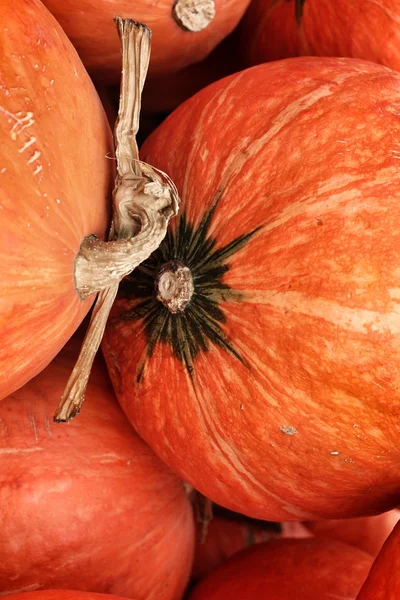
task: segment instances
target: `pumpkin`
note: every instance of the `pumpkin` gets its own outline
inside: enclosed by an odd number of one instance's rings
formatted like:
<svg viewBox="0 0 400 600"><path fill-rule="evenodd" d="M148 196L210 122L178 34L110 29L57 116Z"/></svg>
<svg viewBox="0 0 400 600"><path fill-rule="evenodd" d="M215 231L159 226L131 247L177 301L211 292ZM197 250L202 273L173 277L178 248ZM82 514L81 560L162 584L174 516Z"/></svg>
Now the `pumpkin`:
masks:
<svg viewBox="0 0 400 600"><path fill-rule="evenodd" d="M1 63L0 90L0 211L1 217L0 246L1 277L0 286L0 399L5 397L34 376L48 364L74 332L91 306L91 300L82 301L74 287L74 262L83 238L91 234L104 235L108 224L108 196L113 184L113 162L107 156L112 150L111 133L99 98L73 47L53 17L38 0L20 0L16 11L15 2L4 0L0 8L0 59Z"/></svg>
<svg viewBox="0 0 400 600"><path fill-rule="evenodd" d="M318 537L338 540L358 547L374 556L376 556L395 525L400 519L400 509L396 509L374 516L361 518L341 520L331 520L310 522L306 522L305 525L314 535Z"/></svg>
<svg viewBox="0 0 400 600"><path fill-rule="evenodd" d="M192 572L192 578L197 579L204 577L210 571L224 562L230 557L246 547L279 537L300 538L313 536L311 532L301 523L292 522L277 524L247 519L238 514L235 519L221 516L214 516L208 525L205 538L203 541L201 527L198 525L197 542L195 548L195 554Z"/></svg>
<svg viewBox="0 0 400 600"><path fill-rule="evenodd" d="M354 600L367 575L372 562L372 557L358 549L339 542L311 538L291 540L274 540L253 546L236 554L218 568L213 570L205 579L201 580L190 596L188 600L275 600L291 600L295 598L303 600Z"/></svg>
<svg viewBox="0 0 400 600"><path fill-rule="evenodd" d="M267 61L302 55L331 56L338 56L359 58L383 64L400 71L400 33L398 25L400 17L400 4L391 0L380 0L380 2L365 2L361 0L334 0L252 0L241 28L242 50L250 65Z"/></svg>
<svg viewBox="0 0 400 600"><path fill-rule="evenodd" d="M167 113L175 109L185 100L213 82L238 71L244 67L237 38L237 30L233 34L224 39L204 60L188 66L174 73L168 71L152 77L147 82L143 89L142 106L144 114Z"/></svg>
<svg viewBox="0 0 400 600"><path fill-rule="evenodd" d="M141 437L186 481L216 503L249 516L274 521L353 517L383 512L399 504L400 330L398 272L400 261L400 216L399 123L400 74L378 65L349 59L298 58L258 66L212 84L180 106L149 138L142 148L142 159L169 173L182 197L181 213L156 253L124 280L105 333L103 350L119 402Z"/></svg>
<svg viewBox="0 0 400 600"><path fill-rule="evenodd" d="M356 600L397 600L400 596L400 523L398 523L390 534L373 564L369 574Z"/></svg>
<svg viewBox="0 0 400 600"><path fill-rule="evenodd" d="M113 21L116 15L145 23L152 31L152 54L149 72L149 76L173 72L202 59L208 55L218 43L234 29L249 4L249 0L150 0L138 0L134 3L130 0L68 0L43 0L45 4L58 20L76 48L87 69L97 80L110 82L119 80L120 70L120 49L118 37ZM162 94L165 90L157 90Z"/></svg>
<svg viewBox="0 0 400 600"><path fill-rule="evenodd" d="M178 600L183 594L191 569L194 544L194 527L191 506L183 485L135 433L117 404L103 364L100 359L95 363L88 387L85 410L81 417L68 426L51 423L55 403L59 398L79 348L79 339L74 338L42 373L0 404L0 514L2 543L0 550L0 588L2 595L45 588L68 588L119 595L140 600Z"/></svg>

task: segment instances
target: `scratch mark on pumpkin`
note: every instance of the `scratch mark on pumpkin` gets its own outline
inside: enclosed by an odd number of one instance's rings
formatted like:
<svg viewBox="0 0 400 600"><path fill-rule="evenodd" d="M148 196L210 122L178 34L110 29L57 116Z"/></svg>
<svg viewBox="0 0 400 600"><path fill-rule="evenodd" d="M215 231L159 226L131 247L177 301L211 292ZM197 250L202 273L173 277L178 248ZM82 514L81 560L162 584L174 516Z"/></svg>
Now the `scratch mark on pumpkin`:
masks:
<svg viewBox="0 0 400 600"><path fill-rule="evenodd" d="M42 167L43 169L42 165L38 165L33 173L35 175L37 175L41 170L42 172Z"/></svg>
<svg viewBox="0 0 400 600"><path fill-rule="evenodd" d="M36 421L33 413L31 413L29 414L29 418L31 425L31 426L35 439L36 443L39 443L39 439L37 431Z"/></svg>
<svg viewBox="0 0 400 600"><path fill-rule="evenodd" d="M31 157L27 162L29 164L33 163L34 162L41 156L41 152L36 150Z"/></svg>
<svg viewBox="0 0 400 600"><path fill-rule="evenodd" d="M44 420L44 424L46 431L47 432L49 437L52 438L53 436L50 423L48 417L46 416Z"/></svg>
<svg viewBox="0 0 400 600"><path fill-rule="evenodd" d="M0 448L0 455L22 454L27 454L39 451L41 451L44 449L41 447L34 447L32 448Z"/></svg>
<svg viewBox="0 0 400 600"><path fill-rule="evenodd" d="M25 114L21 112L14 114L6 110L4 107L0 106L0 112L9 117L10 121L15 120L14 124L11 129L10 136L15 141L22 131L31 126L35 123L32 112L28 112Z"/></svg>
<svg viewBox="0 0 400 600"><path fill-rule="evenodd" d="M24 143L22 147L18 150L19 154L23 152L33 144L36 140L37 139L33 136L31 136L28 141Z"/></svg>

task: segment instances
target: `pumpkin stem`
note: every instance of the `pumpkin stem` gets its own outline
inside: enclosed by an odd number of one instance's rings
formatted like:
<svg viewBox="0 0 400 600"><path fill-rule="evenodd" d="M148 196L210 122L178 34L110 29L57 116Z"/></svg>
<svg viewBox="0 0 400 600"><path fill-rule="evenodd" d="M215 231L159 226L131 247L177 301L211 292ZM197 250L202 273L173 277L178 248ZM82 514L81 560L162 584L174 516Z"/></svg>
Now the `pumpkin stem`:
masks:
<svg viewBox="0 0 400 600"><path fill-rule="evenodd" d="M54 418L55 422L69 421L81 411L90 371L104 332L105 326L121 280L156 250L166 235L169 219L178 213L179 198L176 187L166 174L140 161L136 140L139 123L141 96L149 62L151 41L151 32L145 25L117 17L116 22L122 45L122 71L120 105L114 135L117 164L117 174L113 197L114 211L108 242L100 240L94 236L90 236L83 241L75 262L75 279L77 292L82 299L99 292L88 329L76 364Z"/></svg>
<svg viewBox="0 0 400 600"><path fill-rule="evenodd" d="M193 280L190 269L177 260L171 260L163 265L159 270L156 277L156 286L157 300L163 303L170 312L174 314L179 312L183 312L193 296L194 290Z"/></svg>
<svg viewBox="0 0 400 600"><path fill-rule="evenodd" d="M183 30L193 32L198 32L206 28L214 18L216 13L214 0L176 0L172 9L172 15L175 21Z"/></svg>

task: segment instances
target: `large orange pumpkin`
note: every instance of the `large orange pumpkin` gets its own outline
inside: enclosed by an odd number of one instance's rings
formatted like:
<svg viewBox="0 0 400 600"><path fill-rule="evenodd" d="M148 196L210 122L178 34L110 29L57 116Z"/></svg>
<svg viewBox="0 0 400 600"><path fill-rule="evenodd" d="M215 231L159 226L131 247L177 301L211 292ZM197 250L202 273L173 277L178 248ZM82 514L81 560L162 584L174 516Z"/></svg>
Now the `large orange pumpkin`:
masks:
<svg viewBox="0 0 400 600"><path fill-rule="evenodd" d="M372 63L347 59L299 58L258 66L215 83L184 103L152 134L143 147L143 159L171 174L182 196L181 215L158 250L124 282L107 329L103 347L117 396L130 421L155 452L190 484L217 503L250 516L276 521L347 517L377 513L399 504L400 327L399 288L400 248L400 120L400 74Z"/></svg>
<svg viewBox="0 0 400 600"><path fill-rule="evenodd" d="M241 28L243 54L247 57L248 64L255 64L299 55L338 56L360 58L383 64L400 70L400 4L395 0L380 0L379 2L358 0L257 0L252 0Z"/></svg>
<svg viewBox="0 0 400 600"><path fill-rule="evenodd" d="M92 301L81 301L75 289L74 276L74 262L82 240L89 234L105 235L108 221L108 197L113 181L113 162L107 154L112 151L111 134L104 112L96 92L73 47L56 21L38 0L19 0L17 9L14 1L4 0L0 7L0 213L1 217L0 246L1 275L0 282L0 399L21 386L47 365L73 333L89 309Z"/></svg>
<svg viewBox="0 0 400 600"><path fill-rule="evenodd" d="M398 600L400 596L400 523L398 523L386 541L372 566L369 574L356 600Z"/></svg>
<svg viewBox="0 0 400 600"><path fill-rule="evenodd" d="M373 558L361 550L336 541L311 538L296 540L274 540L253 546L238 553L212 572L200 582L189 597L189 600L279 600L354 600L369 571Z"/></svg>
<svg viewBox="0 0 400 600"><path fill-rule="evenodd" d="M135 0L67 0L44 0L45 4L58 20L73 43L86 67L97 79L111 81L119 80L120 68L120 49L118 36L113 20L116 15L145 23L152 31L152 50L149 71L150 76L162 73L170 73L202 59L209 54L218 43L234 29L249 4L249 0ZM160 88L157 93L163 95L164 89Z"/></svg>
<svg viewBox="0 0 400 600"><path fill-rule="evenodd" d="M182 597L192 565L194 542L194 527L191 507L184 486L135 433L117 404L102 360L95 363L88 389L84 415L69 425L54 425L52 416L79 349L78 340L74 339L41 374L0 404L0 511L1 533L0 558L0 594L45 588L75 589L114 594L138 600L177 600Z"/></svg>

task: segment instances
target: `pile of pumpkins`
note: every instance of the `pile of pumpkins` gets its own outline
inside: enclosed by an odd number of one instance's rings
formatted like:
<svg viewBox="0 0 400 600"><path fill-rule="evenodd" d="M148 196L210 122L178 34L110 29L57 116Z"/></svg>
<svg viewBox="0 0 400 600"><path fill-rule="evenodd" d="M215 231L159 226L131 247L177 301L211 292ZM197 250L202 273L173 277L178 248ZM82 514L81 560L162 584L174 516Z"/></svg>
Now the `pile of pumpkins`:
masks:
<svg viewBox="0 0 400 600"><path fill-rule="evenodd" d="M0 14L0 596L20 600L262 600L395 600L400 598L400 511L400 102L400 6L392 0L365 3L360 0L116 0L2 0ZM152 55L142 101L141 159L171 177L180 195L180 208L158 250L122 281L89 381L82 414L69 423L55 423L52 418L82 344L82 324L96 296L83 299L77 290L74 268L81 243L92 234L103 240L109 233L115 168L112 128L116 116L121 63L120 41L113 20L117 15L147 24L152 31ZM168 302L169 285L183 275L190 293L184 303ZM209 523L201 507L213 503L214 517Z"/></svg>

